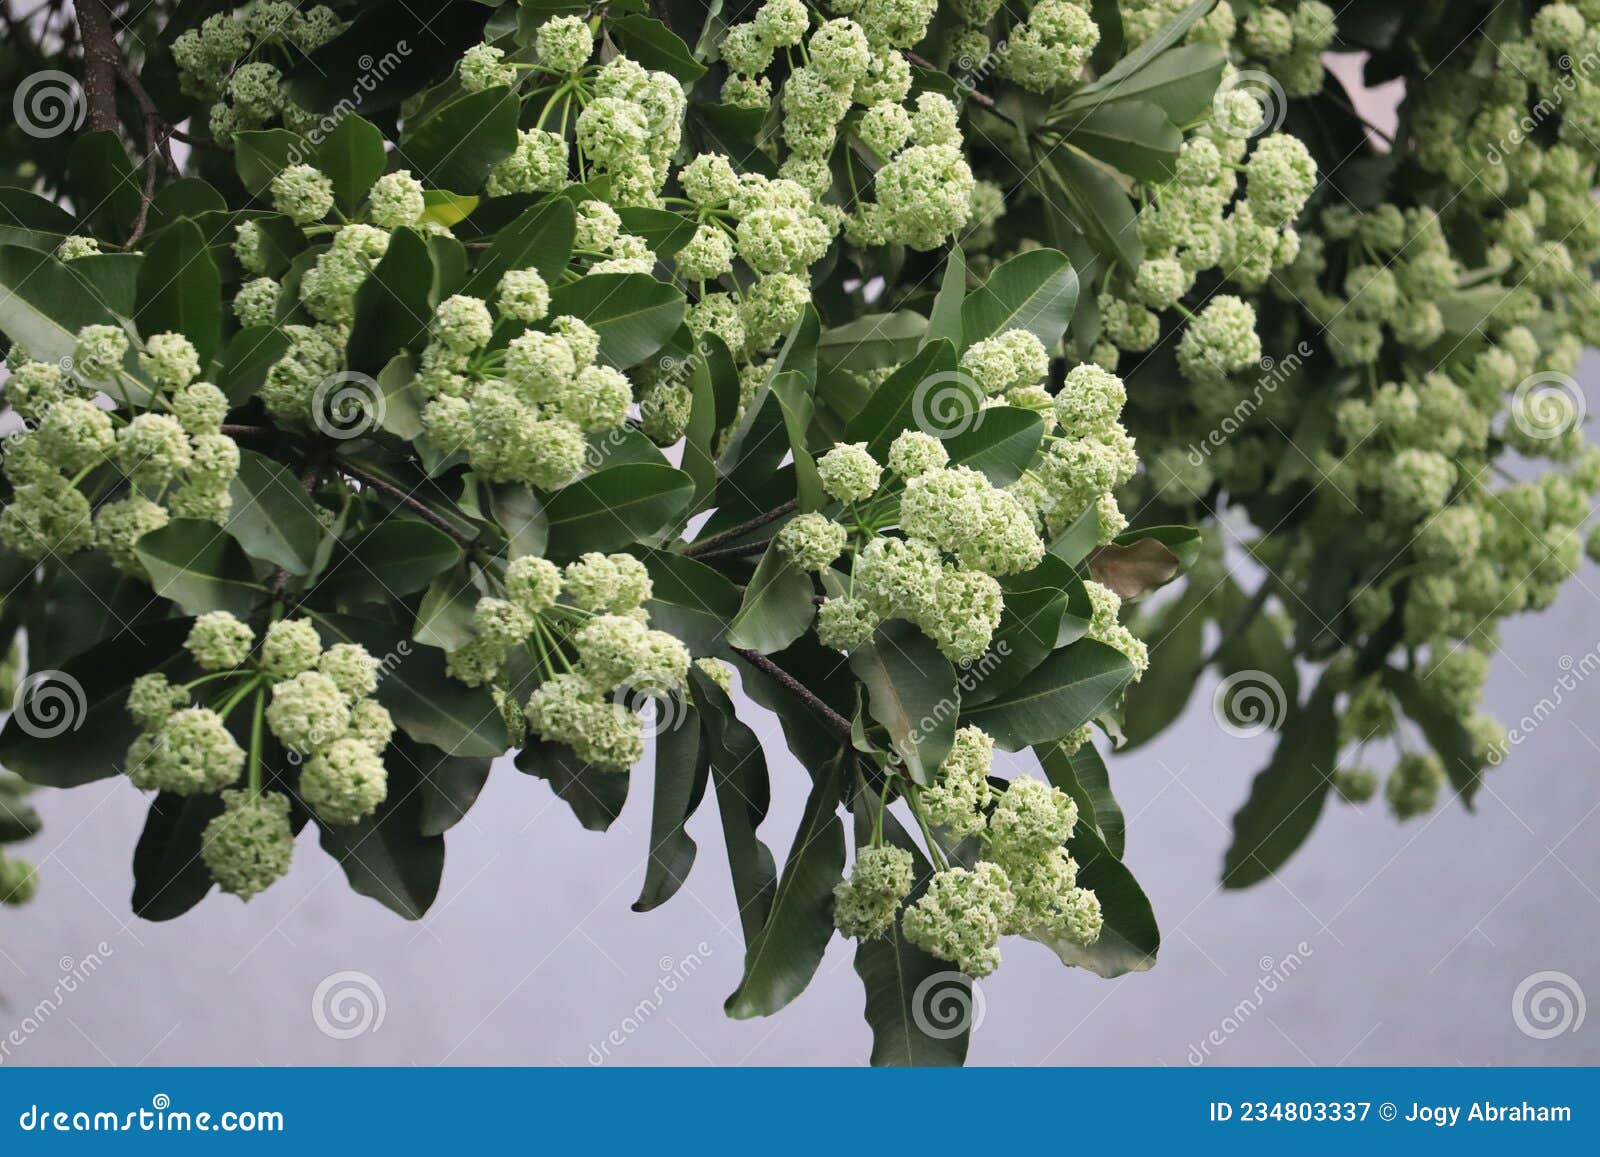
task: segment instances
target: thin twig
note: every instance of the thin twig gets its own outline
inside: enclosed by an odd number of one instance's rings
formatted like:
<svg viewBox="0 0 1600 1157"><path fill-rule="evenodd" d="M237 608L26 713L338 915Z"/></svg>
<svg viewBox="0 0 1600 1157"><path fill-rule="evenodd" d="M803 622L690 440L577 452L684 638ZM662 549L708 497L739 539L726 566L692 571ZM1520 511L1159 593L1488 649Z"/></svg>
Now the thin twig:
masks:
<svg viewBox="0 0 1600 1157"><path fill-rule="evenodd" d="M764 553L771 540L763 540L754 543L732 546L715 550L695 553L692 557L701 562L707 562L715 560L748 557Z"/></svg>
<svg viewBox="0 0 1600 1157"><path fill-rule="evenodd" d="M338 462L338 468L364 484L387 495L406 506L428 522L444 532L460 544L470 548L476 544L476 536L467 535L460 531L451 523L408 492L369 472L341 458Z"/></svg>
<svg viewBox="0 0 1600 1157"><path fill-rule="evenodd" d="M966 94L967 98L1019 128L1023 127L1010 115L1000 108L992 98L968 84L964 84L957 78L956 85ZM909 62L927 70L938 73L944 72L936 64L917 53L908 50L903 53Z"/></svg>
<svg viewBox="0 0 1600 1157"><path fill-rule="evenodd" d="M848 743L851 739L852 731L850 722L765 655L751 649L736 647L732 650L802 703Z"/></svg>
<svg viewBox="0 0 1600 1157"><path fill-rule="evenodd" d="M693 544L682 552L689 557L700 557L740 538L796 510L798 506L798 500L791 500L777 507L736 526Z"/></svg>

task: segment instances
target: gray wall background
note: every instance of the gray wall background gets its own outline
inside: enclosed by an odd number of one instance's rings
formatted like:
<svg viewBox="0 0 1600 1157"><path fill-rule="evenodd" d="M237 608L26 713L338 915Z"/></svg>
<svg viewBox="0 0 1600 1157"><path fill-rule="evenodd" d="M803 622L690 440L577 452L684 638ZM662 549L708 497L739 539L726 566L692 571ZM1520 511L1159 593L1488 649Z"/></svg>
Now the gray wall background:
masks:
<svg viewBox="0 0 1600 1157"><path fill-rule="evenodd" d="M649 774L637 774L627 808L608 835L585 833L544 783L498 766L477 806L449 836L443 891L427 918L412 925L348 890L339 867L303 835L289 877L250 904L215 895L177 923L153 925L131 919L129 863L147 802L124 778L36 796L47 830L23 850L42 864L43 890L33 906L0 912L0 1064L855 1064L870 1048L850 946L836 939L810 988L776 1018L730 1022L720 1008L741 974L742 944L713 805L691 823L702 854L683 892L656 913L632 914L648 838ZM1040 945L1008 940L1002 970L981 984L981 1017L969 1053L971 1064L1600 1064L1600 1012L1579 1022L1584 992L1600 995L1600 678L1558 689L1600 659L1600 569L1588 563L1551 610L1508 623L1489 687L1488 707L1509 724L1549 703L1559 704L1488 778L1474 816L1455 804L1402 826L1376 802L1357 809L1332 802L1313 835L1278 878L1239 894L1216 887L1229 823L1274 738L1235 739L1213 722L1211 680L1197 688L1185 717L1156 743L1111 761L1114 786L1130 820L1126 859L1150 896L1165 935L1155 969L1109 982L1062 966ZM803 804L807 774L788 757L774 720L751 707L749 717L767 742L775 798L764 832L780 861ZM1553 1014L1555 1035L1529 1035L1513 1010L1519 984L1550 971L1571 1012L1529 995L1521 1010ZM1392 124L1391 92L1365 100L1380 123ZM84 960L99 962L92 975L63 992L62 975L84 972ZM1600 377L1592 359L1583 373L1593 411Z"/></svg>

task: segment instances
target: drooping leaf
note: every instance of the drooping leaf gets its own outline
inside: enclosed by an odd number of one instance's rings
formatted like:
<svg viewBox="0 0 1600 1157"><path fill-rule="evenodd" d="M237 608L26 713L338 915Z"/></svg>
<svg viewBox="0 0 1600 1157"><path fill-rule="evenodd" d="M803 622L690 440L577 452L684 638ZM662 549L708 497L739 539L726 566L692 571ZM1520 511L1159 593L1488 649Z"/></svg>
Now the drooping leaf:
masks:
<svg viewBox="0 0 1600 1157"><path fill-rule="evenodd" d="M499 86L461 96L431 110L413 123L409 118L397 148L423 183L463 194L478 193L492 168L516 149L520 101L512 90Z"/></svg>
<svg viewBox="0 0 1600 1157"><path fill-rule="evenodd" d="M804 633L815 617L814 585L810 574L793 565L774 542L765 551L746 589L738 612L728 627L726 638L729 646L770 654L784 649Z"/></svg>
<svg viewBox="0 0 1600 1157"><path fill-rule="evenodd" d="M356 291L354 319L347 345L347 359L351 370L366 374L378 374L398 352L421 343L434 312L428 298L434 267L425 241L412 229L396 229L381 260Z"/></svg>
<svg viewBox="0 0 1600 1157"><path fill-rule="evenodd" d="M1057 739L1111 708L1133 675L1132 665L1124 655L1103 644L1085 639L1052 653L1020 683L997 698L964 712L963 722L987 731L1001 748L1012 751Z"/></svg>
<svg viewBox="0 0 1600 1157"><path fill-rule="evenodd" d="M239 471L229 486L233 502L224 529L253 557L264 559L296 575L309 574L325 531L302 482L289 469L255 451L241 450Z"/></svg>
<svg viewBox="0 0 1600 1157"><path fill-rule="evenodd" d="M151 587L158 596L174 601L186 614L197 615L211 611L227 611L242 619L248 618L255 594L267 588L258 581L248 559L235 540L210 522L182 518L140 538L134 549L150 578Z"/></svg>
<svg viewBox="0 0 1600 1157"><path fill-rule="evenodd" d="M346 215L353 215L367 195L374 182L383 174L385 163L384 137L379 129L361 116L352 113L342 117L332 131L317 146L314 165L332 180L336 204Z"/></svg>
<svg viewBox="0 0 1600 1157"><path fill-rule="evenodd" d="M1120 859L1124 853L1126 824L1125 816L1112 792L1106 763L1093 742L1086 742L1069 756L1062 745L1043 745L1034 749L1050 783L1071 795L1078 805L1082 819L1096 830L1110 853Z"/></svg>
<svg viewBox="0 0 1600 1157"><path fill-rule="evenodd" d="M202 368L208 365L221 346L223 304L220 277L203 236L193 222L182 219L162 232L148 250L137 275L137 303L134 319L142 335L170 332L186 335L198 352Z"/></svg>
<svg viewBox="0 0 1600 1157"><path fill-rule="evenodd" d="M630 368L659 351L682 323L687 304L682 293L674 287L647 274L593 274L551 290L551 316L570 315L585 321L600 334L600 356L604 362L620 369Z"/></svg>
<svg viewBox="0 0 1600 1157"><path fill-rule="evenodd" d="M738 717L731 701L702 671L690 669L690 692L701 713L704 740L719 808L741 925L747 946L759 935L769 916L776 883L776 866L770 851L755 832L765 818L770 801L770 783L764 754L756 734Z"/></svg>
<svg viewBox="0 0 1600 1157"><path fill-rule="evenodd" d="M649 911L668 901L682 887L699 851L696 842L686 833L686 823L700 805L710 776L709 751L702 737L703 725L697 708L686 704L674 720L674 725L656 736L654 793L645 878L632 910L639 912Z"/></svg>
<svg viewBox="0 0 1600 1157"><path fill-rule="evenodd" d="M1082 816L1067 847L1079 865L1078 886L1093 890L1101 905L1103 924L1099 937L1091 945L1078 945L1066 939L1034 934L1028 936L1051 948L1065 964L1082 967L1106 979L1152 968L1160 945L1160 932L1148 899L1127 866L1106 848L1097 831Z"/></svg>
<svg viewBox="0 0 1600 1157"><path fill-rule="evenodd" d="M437 896L444 864L445 849L442 835L424 835L423 804L416 767L405 759L387 759L388 795L374 814L352 825L321 826L320 841L323 850L338 861L353 891L373 899L408 920L420 920Z"/></svg>
<svg viewBox="0 0 1600 1157"><path fill-rule="evenodd" d="M983 285L967 294L962 304L963 340L967 346L1007 330L1022 329L1037 335L1047 350L1054 349L1066 330L1076 304L1079 289L1077 275L1065 253L1049 249L1037 249L1022 253L998 266Z"/></svg>
<svg viewBox="0 0 1600 1157"><path fill-rule="evenodd" d="M548 554L554 560L564 562L590 551L613 552L664 532L686 511L693 496L694 484L689 476L665 464L625 463L578 480L552 495L544 507L549 536Z"/></svg>
<svg viewBox="0 0 1600 1157"><path fill-rule="evenodd" d="M202 834L206 825L224 810L220 795L208 794L183 796L163 791L152 801L133 858L132 911L143 919L158 922L173 919L192 909L210 890L214 882L200 855Z"/></svg>
<svg viewBox="0 0 1600 1157"><path fill-rule="evenodd" d="M347 605L365 601L390 602L427 587L434 577L454 567L464 557L461 545L434 525L417 519L390 516L369 529L362 530L335 552L331 565L317 586Z"/></svg>
<svg viewBox="0 0 1600 1157"><path fill-rule="evenodd" d="M1336 769L1339 744L1332 680L1323 680L1303 708L1293 712L1283 726L1272 759L1253 781L1249 798L1233 818L1233 840L1224 859L1223 886L1234 890L1262 881L1278 869L1309 835L1322 809Z"/></svg>
<svg viewBox="0 0 1600 1157"><path fill-rule="evenodd" d="M534 268L552 283L569 261L575 230L575 210L572 202L564 197L553 197L527 209L513 221L498 230L468 279L465 291L477 296L487 297L494 289L502 275L508 270Z"/></svg>
<svg viewBox="0 0 1600 1157"><path fill-rule="evenodd" d="M59 361L72 357L78 329L89 324L115 324L115 319L87 286L51 255L15 245L0 245L0 331L14 342L21 343L36 360Z"/></svg>
<svg viewBox="0 0 1600 1157"><path fill-rule="evenodd" d="M582 826L591 831L606 831L615 820L625 804L630 778L629 771L598 767L585 763L566 745L541 741L528 744L518 755L515 762L518 770L547 780L557 796L567 803Z"/></svg>
<svg viewBox="0 0 1600 1157"><path fill-rule="evenodd" d="M918 784L930 784L951 748L961 707L961 690L951 663L922 632L903 620L890 620L876 628L871 643L850 653L850 666L867 690L867 707L871 717L887 731L893 752L908 775Z"/></svg>

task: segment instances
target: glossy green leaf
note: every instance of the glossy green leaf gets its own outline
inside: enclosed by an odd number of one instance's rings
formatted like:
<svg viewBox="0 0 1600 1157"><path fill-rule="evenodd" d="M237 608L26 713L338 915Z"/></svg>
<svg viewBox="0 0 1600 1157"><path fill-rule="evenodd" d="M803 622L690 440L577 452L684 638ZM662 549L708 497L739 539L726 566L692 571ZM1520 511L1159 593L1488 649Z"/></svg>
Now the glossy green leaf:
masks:
<svg viewBox="0 0 1600 1157"><path fill-rule="evenodd" d="M1037 249L1019 254L997 267L983 285L967 294L962 305L963 340L968 346L1009 329L1023 329L1037 336L1052 351L1065 333L1076 305L1079 290L1077 276L1067 255L1053 249Z"/></svg>
<svg viewBox="0 0 1600 1157"><path fill-rule="evenodd" d="M361 116L352 113L342 117L334 129L319 143L312 163L332 181L337 206L347 215L353 215L366 197L374 182L383 174L386 162L384 137L379 129Z"/></svg>
<svg viewBox="0 0 1600 1157"><path fill-rule="evenodd" d="M732 582L712 567L684 555L662 551L650 551L644 559L652 580L652 598L645 604L653 625L676 636L697 656L713 655L722 651L728 625L738 613L742 598Z"/></svg>
<svg viewBox="0 0 1600 1157"><path fill-rule="evenodd" d="M485 298L493 292L501 276L508 270L534 268L548 281L553 283L569 261L576 227L574 203L564 197L553 197L527 209L512 222L499 229L480 258L467 283L466 292Z"/></svg>
<svg viewBox="0 0 1600 1157"><path fill-rule="evenodd" d="M673 897L683 885L697 856L698 845L686 832L686 824L702 802L710 774L709 751L702 737L702 722L697 708L686 703L674 716L673 725L655 737L655 777L646 872L639 897L632 906L635 912L651 911Z"/></svg>
<svg viewBox="0 0 1600 1157"><path fill-rule="evenodd" d="M56 361L72 357L78 328L92 324L115 324L115 318L84 284L51 255L15 245L0 245L0 331L13 341L21 343L37 360Z"/></svg>
<svg viewBox="0 0 1600 1157"><path fill-rule="evenodd" d="M902 431L914 429L939 436L966 429L979 419L983 393L967 374L957 371L955 349L948 341L935 340L928 343L877 388L847 427L843 441L866 442L870 453L882 462L890 445Z"/></svg>
<svg viewBox="0 0 1600 1157"><path fill-rule="evenodd" d="M311 155L310 146L301 136L283 129L241 131L234 135L233 144L236 169L242 183L248 191L258 198L270 200L269 192L272 181L279 172L293 164L306 162Z"/></svg>
<svg viewBox="0 0 1600 1157"><path fill-rule="evenodd" d="M1294 709L1280 731L1278 743L1270 762L1254 779L1249 797L1233 818L1233 840L1224 858L1223 886L1234 890L1265 880L1281 867L1311 832L1326 800L1337 765L1339 744L1332 680L1323 680L1302 709Z"/></svg>
<svg viewBox="0 0 1600 1157"><path fill-rule="evenodd" d="M626 769L601 768L581 761L569 746L540 740L531 743L518 754L514 763L519 770L546 780L558 797L567 803L583 827L592 831L605 831L614 823L625 803L631 776Z"/></svg>
<svg viewBox="0 0 1600 1157"><path fill-rule="evenodd" d="M1093 742L1085 742L1069 756L1061 745L1043 745L1034 749L1050 783L1071 795L1079 807L1081 818L1098 832L1108 851L1120 860L1125 848L1126 818L1112 792L1106 762Z"/></svg>
<svg viewBox="0 0 1600 1157"><path fill-rule="evenodd" d="M374 814L352 825L321 828L320 842L323 850L338 861L353 891L373 899L408 920L420 920L437 897L444 864L445 849L442 835L423 835L423 805L417 768L406 759L388 759L388 796Z"/></svg>
<svg viewBox="0 0 1600 1157"><path fill-rule="evenodd" d="M1036 412L1012 407L996 406L975 412L972 426L948 438L945 445L952 464L967 466L984 474L995 487L1005 487L1018 480L1033 461L1044 439L1043 418Z"/></svg>
<svg viewBox="0 0 1600 1157"><path fill-rule="evenodd" d="M1137 231L1135 211L1127 192L1109 171L1094 161L1070 149L1059 149L1042 169L1051 193L1064 198L1072 221L1104 256L1117 262L1131 275L1143 258L1145 249Z"/></svg>
<svg viewBox="0 0 1600 1157"><path fill-rule="evenodd" d="M876 628L871 643L850 652L850 666L867 690L867 708L873 720L887 731L892 750L904 770L918 784L930 784L951 748L961 707L961 690L951 663L921 631L901 620L889 620Z"/></svg>
<svg viewBox="0 0 1600 1157"><path fill-rule="evenodd" d="M434 310L428 298L434 267L425 241L412 229L394 230L384 255L356 292L354 318L347 346L347 358L350 370L377 375L399 351L422 343Z"/></svg>
<svg viewBox="0 0 1600 1157"><path fill-rule="evenodd" d="M664 464L628 463L597 472L575 482L552 495L544 507L549 530L549 558L564 562L590 551L610 552L620 550L665 531L686 511L693 496L694 482L684 473Z"/></svg>
<svg viewBox="0 0 1600 1157"><path fill-rule="evenodd" d="M1103 921L1101 933L1093 944L1083 946L1064 939L1032 934L1028 937L1046 945L1066 964L1081 967L1107 979L1153 968L1160 945L1160 933L1150 902L1126 865L1106 848L1099 835L1080 813L1079 823L1067 847L1079 864L1078 885L1093 891L1100 902Z"/></svg>
<svg viewBox="0 0 1600 1157"><path fill-rule="evenodd" d="M746 944L751 944L765 926L771 909L777 874L772 853L755 833L765 818L770 801L770 785L764 753L757 735L741 720L727 695L698 669L690 669L690 690L703 720L703 737L710 765L734 887L735 899Z"/></svg>
<svg viewBox="0 0 1600 1157"><path fill-rule="evenodd" d="M630 368L659 351L682 323L687 304L680 290L647 274L593 274L551 290L551 316L570 315L585 321L599 333L601 360L620 369Z"/></svg>
<svg viewBox="0 0 1600 1157"><path fill-rule="evenodd" d="M1133 676L1132 664L1121 653L1098 642L1083 640L1053 653L1017 685L998 698L964 712L963 722L988 732L1002 749L1016 751L1031 745L1052 742L1111 708Z"/></svg>
<svg viewBox="0 0 1600 1157"><path fill-rule="evenodd" d="M845 324L829 328L821 334L817 350L819 366L826 370L841 369L856 373L899 366L915 353L928 334L929 322L920 315L912 311L898 311L894 313L865 315Z"/></svg>
<svg viewBox="0 0 1600 1157"><path fill-rule="evenodd" d="M940 285L931 308L924 339L924 343L942 339L948 341L957 349L965 349L962 319L962 309L964 302L968 269L962 248L955 246L949 252Z"/></svg>
<svg viewBox="0 0 1600 1157"><path fill-rule="evenodd" d="M793 565L774 542L764 553L745 591L740 607L727 632L727 645L769 654L782 650L806 632L815 617L814 584L810 574Z"/></svg>
<svg viewBox="0 0 1600 1157"><path fill-rule="evenodd" d="M135 321L141 334L171 332L185 335L196 348L203 368L220 349L223 308L220 277L201 232L191 221L181 220L162 232L147 253L138 273Z"/></svg>
<svg viewBox="0 0 1600 1157"><path fill-rule="evenodd" d="M142 197L143 174L136 171L117 133L106 130L84 132L71 141L67 155L68 184L75 203L84 206L79 211L93 223L97 234L122 238L131 233Z"/></svg>
<svg viewBox="0 0 1600 1157"><path fill-rule="evenodd" d="M1183 142L1183 135L1159 105L1137 100L1128 100L1099 106L1069 121L1066 141L1126 175L1145 181L1163 182L1171 179L1178 154Z"/></svg>
<svg viewBox="0 0 1600 1157"><path fill-rule="evenodd" d="M267 589L257 579L246 555L235 540L211 522L189 519L175 521L140 538L134 549L149 576L153 593L176 603L186 614L197 615L210 611L225 610L242 619L248 618L256 594Z"/></svg>
<svg viewBox="0 0 1600 1157"><path fill-rule="evenodd" d="M456 98L424 115L415 123L407 122L397 150L423 183L458 193L477 193L492 168L516 149L520 102L514 92L504 87L493 87Z"/></svg>
<svg viewBox="0 0 1600 1157"><path fill-rule="evenodd" d="M318 583L318 589L332 595L345 605L363 602L391 602L427 587L433 578L455 566L463 557L462 546L431 523L392 515L371 528L358 531L342 549L336 551L331 566Z"/></svg>
<svg viewBox="0 0 1600 1157"><path fill-rule="evenodd" d="M698 80L707 70L696 60L682 40L660 21L640 14L630 14L607 19L607 32L626 55L649 69L665 71L686 85Z"/></svg>
<svg viewBox="0 0 1600 1157"><path fill-rule="evenodd" d="M810 982L833 935L833 888L841 881L845 858L845 834L838 813L844 754L819 768L774 895L771 910L759 934L748 943L741 983L724 1005L728 1016L738 1019L775 1014L801 993Z"/></svg>
<svg viewBox="0 0 1600 1157"><path fill-rule="evenodd" d="M207 824L224 810L221 796L212 794L183 796L163 791L152 801L133 858L134 886L131 901L132 910L139 918L157 922L173 919L189 911L205 897L214 883L200 855L202 834Z"/></svg>
<svg viewBox="0 0 1600 1157"><path fill-rule="evenodd" d="M325 530L301 480L291 470L252 450L240 451L240 470L229 486L233 502L224 528L251 556L271 562L295 575L307 575L310 571Z"/></svg>

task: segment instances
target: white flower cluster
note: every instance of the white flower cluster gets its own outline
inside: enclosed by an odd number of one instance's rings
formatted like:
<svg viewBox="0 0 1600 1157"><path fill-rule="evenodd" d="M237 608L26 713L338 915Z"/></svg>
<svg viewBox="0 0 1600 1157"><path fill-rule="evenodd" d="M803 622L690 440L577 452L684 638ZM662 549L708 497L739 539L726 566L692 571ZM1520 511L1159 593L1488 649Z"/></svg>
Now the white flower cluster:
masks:
<svg viewBox="0 0 1600 1157"><path fill-rule="evenodd" d="M898 917L907 940L975 978L991 974L1001 963L998 943L1002 935L1028 935L1087 946L1099 938L1103 920L1098 896L1077 884L1078 866L1065 847L1077 823L1078 805L1062 791L1032 777L1017 776L998 794L989 785L993 756L993 739L977 728L961 728L931 788L908 788L908 801L917 817L955 839L978 837L982 843L982 856L972 868L939 866L922 895L902 913L901 906L914 885L912 857L902 849L877 844L861 849L851 876L835 888L835 923L844 935L868 939L888 933Z"/></svg>
<svg viewBox="0 0 1600 1157"><path fill-rule="evenodd" d="M105 549L116 565L134 575L144 575L133 548L143 535L165 526L172 517L224 520L233 502L228 488L239 467L239 448L220 430L230 402L214 384L194 380L200 370L199 357L189 340L172 332L150 336L137 356L138 375L124 365L132 344L126 331L113 325L90 325L80 329L70 367L32 360L15 344L8 358L7 402L29 427L10 437L3 470L15 489L0 516L0 542L32 558L65 556L92 545ZM133 413L104 409L92 399L102 393L118 398L148 395L149 403Z"/></svg>

